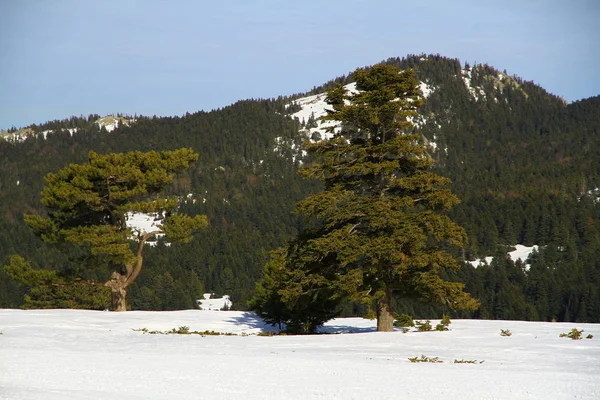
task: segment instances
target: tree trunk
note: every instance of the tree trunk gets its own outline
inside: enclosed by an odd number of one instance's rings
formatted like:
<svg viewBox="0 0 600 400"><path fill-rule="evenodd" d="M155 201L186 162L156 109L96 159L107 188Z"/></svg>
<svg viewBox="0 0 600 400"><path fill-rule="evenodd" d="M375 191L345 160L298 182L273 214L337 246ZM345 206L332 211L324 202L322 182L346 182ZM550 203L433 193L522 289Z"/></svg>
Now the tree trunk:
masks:
<svg viewBox="0 0 600 400"><path fill-rule="evenodd" d="M377 332L393 332L393 326L394 318L391 311L392 294L391 290L387 289L385 295L381 298L377 300Z"/></svg>
<svg viewBox="0 0 600 400"><path fill-rule="evenodd" d="M141 271L143 263L143 250L146 242L151 236L163 232L158 230L146 234L142 237L138 245L137 256L137 262L125 265L127 273L123 275L115 271L111 276L111 279L104 284L106 286L111 288L111 311L127 311L126 298L127 291L126 288L135 281Z"/></svg>
<svg viewBox="0 0 600 400"><path fill-rule="evenodd" d="M126 300L126 296L127 292L126 287L126 276L122 275L117 272L113 272L111 279L104 284L111 288L111 311L127 311Z"/></svg>

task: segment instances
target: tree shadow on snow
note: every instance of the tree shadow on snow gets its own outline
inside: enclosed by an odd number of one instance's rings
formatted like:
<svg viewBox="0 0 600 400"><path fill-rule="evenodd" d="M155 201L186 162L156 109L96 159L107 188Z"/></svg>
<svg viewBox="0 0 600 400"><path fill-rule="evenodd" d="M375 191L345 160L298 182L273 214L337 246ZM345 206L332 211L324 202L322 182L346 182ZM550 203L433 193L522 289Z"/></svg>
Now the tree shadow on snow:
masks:
<svg viewBox="0 0 600 400"><path fill-rule="evenodd" d="M277 332L280 330L274 327L269 324L265 323L259 316L252 312L246 312L239 316L232 317L225 321L237 325L242 325L246 326L250 329L259 329L264 332Z"/></svg>
<svg viewBox="0 0 600 400"><path fill-rule="evenodd" d="M327 325L319 327L318 332L326 334L338 334L357 333L361 333L376 332L377 331L376 327L359 327L348 325Z"/></svg>

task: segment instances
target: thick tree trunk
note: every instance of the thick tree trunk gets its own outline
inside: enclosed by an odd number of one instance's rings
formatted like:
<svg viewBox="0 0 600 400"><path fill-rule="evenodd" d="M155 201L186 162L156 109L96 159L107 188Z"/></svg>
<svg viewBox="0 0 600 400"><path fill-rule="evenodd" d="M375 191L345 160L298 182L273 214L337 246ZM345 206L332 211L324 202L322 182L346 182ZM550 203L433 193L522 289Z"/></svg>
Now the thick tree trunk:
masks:
<svg viewBox="0 0 600 400"><path fill-rule="evenodd" d="M391 311L392 295L392 290L386 290L386 295L381 298L377 301L377 332L393 332L393 326L394 318Z"/></svg>
<svg viewBox="0 0 600 400"><path fill-rule="evenodd" d="M114 271L111 278L105 285L111 288L111 311L127 311L126 300L126 296L127 292L126 287L126 276L120 274Z"/></svg>

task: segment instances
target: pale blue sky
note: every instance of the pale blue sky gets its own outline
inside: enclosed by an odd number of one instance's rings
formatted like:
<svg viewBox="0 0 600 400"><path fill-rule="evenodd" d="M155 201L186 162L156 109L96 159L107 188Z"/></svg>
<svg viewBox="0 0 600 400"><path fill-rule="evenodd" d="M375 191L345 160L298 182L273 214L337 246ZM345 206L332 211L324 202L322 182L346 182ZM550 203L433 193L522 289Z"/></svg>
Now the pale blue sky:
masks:
<svg viewBox="0 0 600 400"><path fill-rule="evenodd" d="M174 115L223 107L241 99L273 97L301 92L362 66L374 64L384 59L410 54L435 53L473 63L485 63L539 84L552 93L571 101L600 94L600 2L593 0L506 0L502 1L438 0L431 1L371 0L281 0L188 0L0 0L0 128L18 127L76 115L120 113L151 115Z"/></svg>

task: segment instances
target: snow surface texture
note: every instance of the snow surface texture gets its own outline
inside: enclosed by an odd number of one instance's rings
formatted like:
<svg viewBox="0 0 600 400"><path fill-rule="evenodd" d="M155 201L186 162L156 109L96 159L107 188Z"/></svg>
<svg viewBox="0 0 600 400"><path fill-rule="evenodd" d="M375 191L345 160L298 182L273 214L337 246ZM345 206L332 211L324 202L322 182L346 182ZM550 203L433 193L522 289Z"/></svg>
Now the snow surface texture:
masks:
<svg viewBox="0 0 600 400"><path fill-rule="evenodd" d="M516 250L508 253L512 261L515 262L520 259L524 264L525 270L529 270L530 264L527 262L530 255L534 250L538 252L539 246L535 245L530 247L519 244L515 245ZM481 265L485 264L489 265L493 262L493 257L489 256L484 259L478 259L474 261L468 261L475 268Z"/></svg>
<svg viewBox="0 0 600 400"><path fill-rule="evenodd" d="M218 311L226 309L231 309L232 303L229 296L225 295L220 298L210 298L214 293L205 293L202 299L197 300L197 303L200 309L206 311Z"/></svg>
<svg viewBox="0 0 600 400"><path fill-rule="evenodd" d="M264 337L252 336L149 335L132 329L167 330L187 325L191 331L214 331L252 334L272 329L250 312L204 312L197 310L166 312L132 312L118 313L76 310L0 310L0 399L38 400L143 399L352 399L458 399L467 400L600 399L600 324L547 323L512 321L453 320L449 332L374 333L375 322L358 318L335 319L324 325L323 332L344 334ZM582 329L594 339L573 340L558 337L574 328ZM408 357L440 357L443 363L410 363ZM455 359L485 361L480 364L454 364ZM510 329L511 337L500 337L500 329Z"/></svg>

